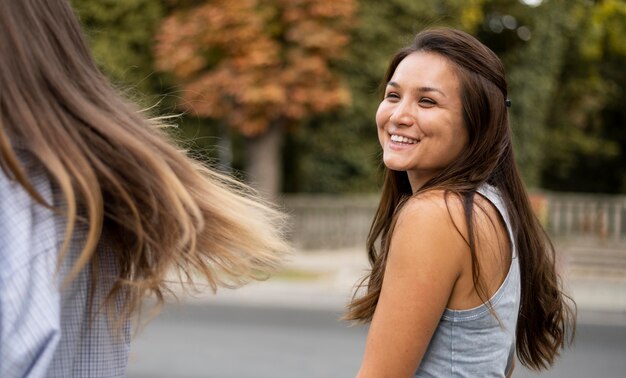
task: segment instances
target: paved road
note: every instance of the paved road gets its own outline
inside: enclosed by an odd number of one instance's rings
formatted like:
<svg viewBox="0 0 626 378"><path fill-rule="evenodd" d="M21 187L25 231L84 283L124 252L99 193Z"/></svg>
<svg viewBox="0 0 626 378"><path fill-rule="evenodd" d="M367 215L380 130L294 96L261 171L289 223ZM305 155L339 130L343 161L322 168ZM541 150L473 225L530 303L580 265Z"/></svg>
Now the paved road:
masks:
<svg viewBox="0 0 626 378"><path fill-rule="evenodd" d="M578 324L574 347L563 352L562 356L551 370L540 374L530 372L519 365L514 378L529 378L533 377L550 378L626 378L626 329L625 314L621 315L617 321L609 320L602 325L602 315L597 315L585 320L585 314L582 314L583 321Z"/></svg>
<svg viewBox="0 0 626 378"><path fill-rule="evenodd" d="M225 304L187 304L176 306L170 306L135 339L129 365L128 378L168 378L172 377L189 378L201 377L222 378L290 378L353 377L357 370L362 355L366 332L366 327L346 327L344 323L337 320L339 313L328 310L294 309L275 307L244 306ZM538 376L557 378L564 377L625 378L626 371L626 316L617 317L611 326L591 323L605 323L601 314L585 317L585 322L579 325L575 347L566 353L554 369ZM537 376L518 368L514 377L520 378Z"/></svg>

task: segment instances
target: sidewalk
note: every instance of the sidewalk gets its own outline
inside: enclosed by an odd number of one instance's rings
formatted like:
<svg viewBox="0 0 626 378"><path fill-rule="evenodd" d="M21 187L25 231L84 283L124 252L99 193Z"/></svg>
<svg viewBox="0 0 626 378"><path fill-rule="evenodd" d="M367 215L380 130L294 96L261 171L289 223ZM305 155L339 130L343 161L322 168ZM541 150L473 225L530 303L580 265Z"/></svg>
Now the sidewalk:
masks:
<svg viewBox="0 0 626 378"><path fill-rule="evenodd" d="M353 287L366 272L369 267L364 251L355 249L343 249L339 250L296 252L285 265L283 269L266 281L253 282L243 287L233 290L220 288L215 296L209 291L192 297L186 296L183 300L188 303L206 302L211 303L224 303L255 306L264 305L297 308L321 308L342 312L353 293Z"/></svg>
<svg viewBox="0 0 626 378"><path fill-rule="evenodd" d="M369 266L365 250L360 249L335 250L296 252L282 270L267 281L254 282L235 290L219 289L216 296L209 292L181 299L186 303L225 303L255 306L265 305L283 307L309 308L313 309L320 308L342 312L353 294L355 285L368 270ZM626 277L603 277L592 272L577 272L567 272L564 277L566 290L576 301L579 313L579 321L587 323L613 323L626 324Z"/></svg>

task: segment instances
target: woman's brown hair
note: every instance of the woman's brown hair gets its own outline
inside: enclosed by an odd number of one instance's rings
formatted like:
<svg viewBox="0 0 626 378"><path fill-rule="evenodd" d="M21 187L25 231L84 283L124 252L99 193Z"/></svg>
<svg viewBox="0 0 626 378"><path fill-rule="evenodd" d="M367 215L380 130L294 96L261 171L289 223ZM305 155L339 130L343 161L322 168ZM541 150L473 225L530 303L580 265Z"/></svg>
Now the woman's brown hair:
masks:
<svg viewBox="0 0 626 378"><path fill-rule="evenodd" d="M458 158L416 192L412 192L406 172L392 171L384 167L384 180L381 199L367 239L367 247L372 270L360 285L367 289L363 297L353 297L346 318L364 322L371 321L381 291L390 239L398 212L408 197L434 189L443 189L447 195L456 195L462 200L468 232L467 242L471 253L474 287L484 302L488 302L476 255L477 236L473 227L472 216L476 208L474 198L477 188L486 183L498 188L506 205L518 252L521 277L521 299L516 334L517 357L526 366L537 370L551 366L568 339L568 330L574 331L574 309L565 302L569 299L561 290L561 283L555 267L555 252L549 238L534 214L515 161L507 109L507 86L503 64L493 52L469 34L453 29L442 28L425 30L417 35L412 44L402 49L392 58L384 78L385 85L391 78L400 62L409 55L416 52L436 53L452 62L460 77L462 88L463 119L469 135L468 144ZM380 240L380 252L376 247Z"/></svg>
<svg viewBox="0 0 626 378"><path fill-rule="evenodd" d="M66 255L77 227L87 228L87 236L80 246L81 252L66 279L70 280L88 265L96 266L101 259L113 259L120 273L105 302L110 309L120 297L124 299L124 306L116 310L122 320L137 312L144 297L152 293L161 303L168 288L168 275L178 270L180 280L192 284L195 278L205 279L214 290L220 285L237 285L261 276L277 267L283 253L289 249L282 236L283 217L280 213L260 201L249 188L190 159L170 142L159 121L146 119L135 106L121 97L98 69L91 56L83 34L72 10L65 0L21 0L4 2L0 15L0 166L6 175L20 184L36 201L65 217L66 231L60 259ZM27 169L20 157L23 150L46 170L52 183L62 193L63 205L47 203L29 182ZM98 247L104 233L114 252L114 256L100 256ZM92 269L92 284L97 286L96 269Z"/></svg>

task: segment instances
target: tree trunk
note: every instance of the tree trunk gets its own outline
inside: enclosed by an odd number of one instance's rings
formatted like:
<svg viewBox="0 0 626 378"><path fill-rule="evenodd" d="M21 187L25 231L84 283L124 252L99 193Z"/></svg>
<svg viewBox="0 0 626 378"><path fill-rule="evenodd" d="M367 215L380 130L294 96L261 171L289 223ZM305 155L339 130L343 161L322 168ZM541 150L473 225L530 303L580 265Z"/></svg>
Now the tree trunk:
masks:
<svg viewBox="0 0 626 378"><path fill-rule="evenodd" d="M217 146L218 152L218 165L220 170L228 174L232 174L232 162L233 158L232 153L232 142L231 140L229 126L222 122L219 125L219 137Z"/></svg>
<svg viewBox="0 0 626 378"><path fill-rule="evenodd" d="M272 200L276 198L281 190L282 178L281 153L283 138L283 126L281 121L273 121L266 132L254 138L246 138L247 150L247 165L246 169L248 182L266 198Z"/></svg>

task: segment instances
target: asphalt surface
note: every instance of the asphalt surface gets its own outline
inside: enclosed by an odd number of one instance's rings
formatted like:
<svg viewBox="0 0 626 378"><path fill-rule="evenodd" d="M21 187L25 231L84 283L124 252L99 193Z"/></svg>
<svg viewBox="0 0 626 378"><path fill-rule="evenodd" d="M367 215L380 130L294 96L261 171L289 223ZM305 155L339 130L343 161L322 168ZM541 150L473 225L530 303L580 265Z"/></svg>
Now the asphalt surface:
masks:
<svg viewBox="0 0 626 378"><path fill-rule="evenodd" d="M365 327L348 327L337 319L341 315L334 311L309 309L267 308L253 306L211 305L204 304L176 306L167 310L147 327L133 343L128 372L128 378L193 377L234 378L253 377L257 378L308 377L350 377L357 371L365 340L366 332Z"/></svg>
<svg viewBox="0 0 626 378"><path fill-rule="evenodd" d="M180 305L167 304L162 314L151 322L134 340L128 368L128 378L202 377L217 378L270 378L297 377L301 378L352 377L356 374L362 357L367 331L366 327L349 327L347 323L338 320L354 289L354 285L367 270L368 264L364 253L356 249L296 253L280 272L267 281L254 283L235 290L221 290L215 295L206 289L193 296L182 295ZM514 374L516 378L537 377L626 378L626 274L608 274L586 268L582 270L568 270L564 277L566 290L577 302L579 313L577 334L574 346L564 352L554 368L540 374L529 372L519 364Z"/></svg>
<svg viewBox="0 0 626 378"><path fill-rule="evenodd" d="M353 377L357 371L363 351L367 329L363 327L348 327L346 323L338 320L340 312L330 309L297 308L219 303L186 303L167 306L163 313L149 324L134 340L128 370L128 378L193 378L197 377L226 378L273 378L292 377L309 378L332 377ZM565 351L551 371L540 374L530 373L518 364L514 377L541 377L626 378L626 314L581 313L574 347Z"/></svg>

